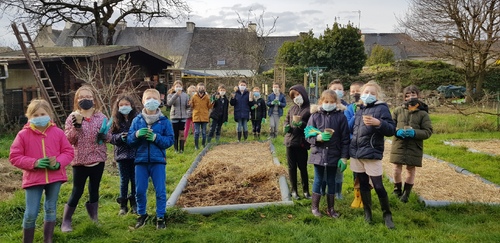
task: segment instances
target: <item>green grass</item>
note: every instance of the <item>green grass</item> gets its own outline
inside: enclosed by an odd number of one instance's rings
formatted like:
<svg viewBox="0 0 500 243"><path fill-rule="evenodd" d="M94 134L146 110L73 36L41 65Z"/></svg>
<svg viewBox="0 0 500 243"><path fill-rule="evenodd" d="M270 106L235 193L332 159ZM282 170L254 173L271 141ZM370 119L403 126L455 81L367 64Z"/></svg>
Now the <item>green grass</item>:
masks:
<svg viewBox="0 0 500 243"><path fill-rule="evenodd" d="M387 230L383 224L382 215L377 198L373 191L374 222L371 226L363 222L363 209L351 209L349 206L352 201L352 172L348 169L345 173L345 181L343 190L344 200L336 200L336 208L342 215L340 219L333 220L327 217L317 218L310 213L310 200L297 200L293 206L277 206L233 212L221 212L208 216L190 215L177 208L169 209L166 216L167 230L157 231L152 220L143 228L134 231L135 215L118 216L119 206L115 201L119 188L119 179L115 169L108 166L103 178L100 192L99 225L94 225L87 216L83 204L88 198L85 192L75 213L73 222L74 232L62 234L59 228L63 207L71 191L71 182L65 183L61 190L58 207L58 222L54 242L244 242L436 242L497 242L500 237L500 207L474 204L454 205L438 208L426 208L418 202L416 195L412 194L409 203L404 204L390 194L390 199L396 230ZM443 140L467 138L478 139L499 138L500 132L463 132L459 133L437 133L425 142L425 153L453 163L496 183L500 185L500 160L496 157L471 153L460 147L452 147L442 144ZM20 242L22 238L22 219L24 211L24 191L18 191L12 199L0 201L0 242ZM171 147L167 152L167 192L171 193L196 156L197 151L193 150L193 136L190 134L184 155L175 154ZM431 114L435 126L451 127L459 118L446 114ZM235 125L231 117L229 125L223 128L222 142L236 141ZM286 156L282 137L278 137L273 143L281 163L286 165ZM154 213L154 192L150 184L147 212ZM42 241L42 212L37 220L36 242ZM8 154L11 138L0 139L1 152ZM309 178L312 186L313 168L309 166ZM385 183L388 193L393 189L386 179ZM482 121L471 121L469 126L473 127ZM268 124L264 124L263 131L268 131ZM322 211L326 206L323 199L321 205Z"/></svg>

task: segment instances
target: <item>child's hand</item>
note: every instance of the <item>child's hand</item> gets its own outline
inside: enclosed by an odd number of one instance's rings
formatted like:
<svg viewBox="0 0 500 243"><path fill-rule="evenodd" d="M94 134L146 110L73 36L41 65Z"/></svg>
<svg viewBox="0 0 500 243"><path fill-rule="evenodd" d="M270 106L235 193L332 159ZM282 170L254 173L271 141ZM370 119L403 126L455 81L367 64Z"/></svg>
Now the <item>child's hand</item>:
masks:
<svg viewBox="0 0 500 243"><path fill-rule="evenodd" d="M139 129L136 133L136 137L139 138L144 137L148 134L149 130L148 128L143 128Z"/></svg>
<svg viewBox="0 0 500 243"><path fill-rule="evenodd" d="M342 158L338 160L337 168L338 167L339 167L341 172L343 173L346 170L347 166L347 160L346 158Z"/></svg>
<svg viewBox="0 0 500 243"><path fill-rule="evenodd" d="M328 132L323 132L319 135L317 136L321 136L321 140L324 141L325 141L325 142L330 140L332 135Z"/></svg>
<svg viewBox="0 0 500 243"><path fill-rule="evenodd" d="M266 123L266 119L264 118L262 118L262 123Z"/></svg>
<svg viewBox="0 0 500 243"><path fill-rule="evenodd" d="M98 132L97 137L98 142L106 141L106 134L104 133L99 133Z"/></svg>
<svg viewBox="0 0 500 243"><path fill-rule="evenodd" d="M58 170L60 167L60 163L58 162L56 162L54 166L50 166L50 164L47 168L50 170Z"/></svg>
<svg viewBox="0 0 500 243"><path fill-rule="evenodd" d="M146 140L152 142L154 142L156 138L156 134L154 132L150 131L149 131L146 136Z"/></svg>
<svg viewBox="0 0 500 243"><path fill-rule="evenodd" d="M405 137L414 138L415 136L415 130L413 129L406 129L405 132Z"/></svg>
<svg viewBox="0 0 500 243"><path fill-rule="evenodd" d="M37 168L42 169L47 168L50 164L50 159L48 158L42 158L38 160L37 160L34 167Z"/></svg>
<svg viewBox="0 0 500 243"><path fill-rule="evenodd" d="M257 108L259 106L255 105L254 105L250 108L253 110Z"/></svg>
<svg viewBox="0 0 500 243"><path fill-rule="evenodd" d="M284 128L284 133L288 133L290 129L290 125L288 123Z"/></svg>
<svg viewBox="0 0 500 243"><path fill-rule="evenodd" d="M228 122L227 121L223 123L225 127L226 125L227 127Z"/></svg>
<svg viewBox="0 0 500 243"><path fill-rule="evenodd" d="M125 142L127 139L128 133L127 132L122 132L121 135L122 142L123 140Z"/></svg>
<svg viewBox="0 0 500 243"><path fill-rule="evenodd" d="M302 125L302 121L298 121L300 122L292 122L292 125L296 127L300 127Z"/></svg>
<svg viewBox="0 0 500 243"><path fill-rule="evenodd" d="M380 126L381 122L376 118L369 116L363 116L363 122L364 122L366 126Z"/></svg>

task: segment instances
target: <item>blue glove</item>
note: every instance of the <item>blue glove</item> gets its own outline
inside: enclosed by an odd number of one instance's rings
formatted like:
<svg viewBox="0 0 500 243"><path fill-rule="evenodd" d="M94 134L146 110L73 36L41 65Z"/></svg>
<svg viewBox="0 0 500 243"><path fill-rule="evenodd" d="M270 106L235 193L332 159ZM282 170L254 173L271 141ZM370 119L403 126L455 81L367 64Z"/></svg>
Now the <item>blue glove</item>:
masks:
<svg viewBox="0 0 500 243"><path fill-rule="evenodd" d="M326 142L330 140L332 135L328 132L323 132L319 135L321 135L322 141L325 141Z"/></svg>
<svg viewBox="0 0 500 243"><path fill-rule="evenodd" d="M398 129L396 133L396 136L400 138L405 138L406 134L405 136L405 130L403 129Z"/></svg>
<svg viewBox="0 0 500 243"><path fill-rule="evenodd" d="M413 129L409 129L405 130L405 136L410 138L414 138L415 136L415 130Z"/></svg>

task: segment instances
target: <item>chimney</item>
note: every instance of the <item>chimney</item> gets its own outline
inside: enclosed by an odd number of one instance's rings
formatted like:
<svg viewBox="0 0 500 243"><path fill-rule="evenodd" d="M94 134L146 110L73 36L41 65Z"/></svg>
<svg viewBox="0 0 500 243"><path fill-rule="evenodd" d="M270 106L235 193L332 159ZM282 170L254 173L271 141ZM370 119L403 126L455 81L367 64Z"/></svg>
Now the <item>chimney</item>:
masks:
<svg viewBox="0 0 500 243"><path fill-rule="evenodd" d="M116 30L120 30L120 31L124 30L127 26L127 22L125 20L121 20L117 23L116 28Z"/></svg>
<svg viewBox="0 0 500 243"><path fill-rule="evenodd" d="M186 29L188 33L193 33L195 28L195 23L193 22L186 22Z"/></svg>
<svg viewBox="0 0 500 243"><path fill-rule="evenodd" d="M256 32L257 24L255 23L250 22L248 25L248 32Z"/></svg>

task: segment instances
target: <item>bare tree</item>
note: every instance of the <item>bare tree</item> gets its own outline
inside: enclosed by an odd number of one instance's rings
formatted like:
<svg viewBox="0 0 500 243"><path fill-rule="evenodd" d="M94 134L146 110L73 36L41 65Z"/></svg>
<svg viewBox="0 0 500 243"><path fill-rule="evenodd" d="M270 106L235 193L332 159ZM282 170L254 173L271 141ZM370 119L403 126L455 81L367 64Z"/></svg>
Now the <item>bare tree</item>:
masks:
<svg viewBox="0 0 500 243"><path fill-rule="evenodd" d="M112 45L114 33L116 32L116 27L120 21L130 18L135 22L149 26L154 20L162 18L174 20L179 19L187 14L191 10L184 0L104 0L100 1L88 0L68 0L64 1L40 0L4 0L0 2L0 6L5 13L12 11L16 21L30 23L32 28L38 28L60 22L64 21L74 23L82 27L89 26L94 29L96 41L98 45ZM104 33L105 28L108 33Z"/></svg>
<svg viewBox="0 0 500 243"><path fill-rule="evenodd" d="M467 98L469 102L473 97L477 98L482 96L483 90L483 84L486 70L499 56L499 48L498 41L500 37L500 0L410 0L410 7L408 12L403 19L398 19L399 24L404 27L409 34L418 39L434 45L430 53L434 57L451 60L464 68L465 74L466 89L468 94Z"/></svg>

